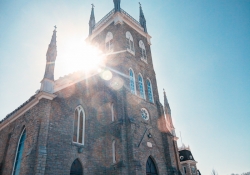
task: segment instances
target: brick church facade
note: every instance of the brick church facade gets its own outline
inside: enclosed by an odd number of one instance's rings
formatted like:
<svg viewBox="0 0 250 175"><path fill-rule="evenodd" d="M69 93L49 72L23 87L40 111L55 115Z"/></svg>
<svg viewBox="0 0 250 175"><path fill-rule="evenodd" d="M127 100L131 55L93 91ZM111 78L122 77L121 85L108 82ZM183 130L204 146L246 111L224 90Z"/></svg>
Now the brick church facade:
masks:
<svg viewBox="0 0 250 175"><path fill-rule="evenodd" d="M89 24L89 36L87 42L101 49L106 55L99 71L85 72L79 72L54 80L54 71L57 53L56 38L56 28L54 32L47 53L47 63L44 77L41 82L41 88L36 94L0 122L0 175L70 175L146 175L177 175L184 174L180 161L174 126L172 122L170 106L164 91L164 106L160 102L150 46L151 36L147 33L146 20L140 5L140 18L139 23L120 7L120 0L114 0L114 9L107 14L100 22L95 23L94 6L92 9Z"/></svg>

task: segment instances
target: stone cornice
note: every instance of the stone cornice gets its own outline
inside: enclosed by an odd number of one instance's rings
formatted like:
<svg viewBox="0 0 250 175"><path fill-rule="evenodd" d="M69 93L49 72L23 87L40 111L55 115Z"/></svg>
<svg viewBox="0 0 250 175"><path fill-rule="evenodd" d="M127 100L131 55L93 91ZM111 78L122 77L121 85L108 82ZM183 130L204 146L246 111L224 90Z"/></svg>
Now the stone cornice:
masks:
<svg viewBox="0 0 250 175"><path fill-rule="evenodd" d="M37 104L38 104L41 99L45 99L52 100L57 96L55 94L51 94L46 92L40 91L34 96L34 99L33 99L26 104L15 112L15 113L11 115L0 124L0 131L18 118Z"/></svg>

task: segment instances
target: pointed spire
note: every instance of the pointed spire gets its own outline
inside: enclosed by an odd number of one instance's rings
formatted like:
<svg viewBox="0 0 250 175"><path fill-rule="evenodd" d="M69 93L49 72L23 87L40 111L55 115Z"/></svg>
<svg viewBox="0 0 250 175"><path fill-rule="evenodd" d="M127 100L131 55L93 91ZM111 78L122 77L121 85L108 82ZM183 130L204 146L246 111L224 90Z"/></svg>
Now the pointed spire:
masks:
<svg viewBox="0 0 250 175"><path fill-rule="evenodd" d="M53 34L51 40L50 45L56 45L56 34L57 30L56 32L57 27L55 25L54 28Z"/></svg>
<svg viewBox="0 0 250 175"><path fill-rule="evenodd" d="M169 123L171 128L174 129L174 126L172 121L171 112L170 106L166 95L165 89L163 89L164 93L163 91L164 95L164 108L167 120Z"/></svg>
<svg viewBox="0 0 250 175"><path fill-rule="evenodd" d="M55 62L57 55L56 35L56 26L54 26L55 28L53 32L53 33L50 44L49 43L48 49L46 55L46 67L44 77L42 81L41 82L41 91L45 91L51 93L53 93L54 89L54 72Z"/></svg>
<svg viewBox="0 0 250 175"><path fill-rule="evenodd" d="M140 11L140 17L139 21L141 25L144 29L144 32L148 33L147 32L146 21L142 8L141 4L139 1Z"/></svg>
<svg viewBox="0 0 250 175"><path fill-rule="evenodd" d="M170 108L166 94L165 89L163 89L164 93L163 91L164 97L164 106L169 108L170 110Z"/></svg>
<svg viewBox="0 0 250 175"><path fill-rule="evenodd" d="M114 4L115 13L116 12L120 12L121 11L121 7L120 6L121 0L113 0Z"/></svg>
<svg viewBox="0 0 250 175"><path fill-rule="evenodd" d="M95 22L94 7L95 7L94 4L91 4L92 6L90 18L89 23L89 35L91 35L93 30L94 30L96 22Z"/></svg>
<svg viewBox="0 0 250 175"><path fill-rule="evenodd" d="M56 32L57 27L55 26L53 27L56 29L54 29L50 44L49 45L46 56L47 58L47 62L46 69L45 73L44 78L47 78L51 80L54 80L54 66L57 55L56 37L56 34L57 30Z"/></svg>

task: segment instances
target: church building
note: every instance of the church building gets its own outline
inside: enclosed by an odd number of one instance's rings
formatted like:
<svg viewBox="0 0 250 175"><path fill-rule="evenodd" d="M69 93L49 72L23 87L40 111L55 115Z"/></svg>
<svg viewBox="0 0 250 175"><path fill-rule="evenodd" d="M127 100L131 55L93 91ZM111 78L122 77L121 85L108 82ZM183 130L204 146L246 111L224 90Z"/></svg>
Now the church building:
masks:
<svg viewBox="0 0 250 175"><path fill-rule="evenodd" d="M165 91L163 92L164 98L164 105L160 102L151 52L151 37L148 32L144 13L140 4L139 9L140 15L138 21L121 8L121 0L113 0L114 8L98 22L95 21L94 6L92 8L89 23L89 35L86 41L102 50L105 56L99 70L87 71L79 71L55 80L54 76L57 54L57 32L55 27L47 52L45 73L41 81L41 87L34 95L19 107L4 118L0 123L0 175L180 175L185 173L181 164L175 131L172 120L171 111Z"/></svg>

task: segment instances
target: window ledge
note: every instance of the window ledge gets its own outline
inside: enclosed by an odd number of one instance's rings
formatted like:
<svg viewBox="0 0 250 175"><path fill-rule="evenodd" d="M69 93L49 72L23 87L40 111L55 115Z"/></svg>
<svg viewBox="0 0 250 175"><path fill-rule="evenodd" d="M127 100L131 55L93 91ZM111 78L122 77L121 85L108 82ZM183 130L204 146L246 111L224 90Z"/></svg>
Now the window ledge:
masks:
<svg viewBox="0 0 250 175"><path fill-rule="evenodd" d="M84 147L84 144L78 143L76 142L72 142L72 145L79 147Z"/></svg>
<svg viewBox="0 0 250 175"><path fill-rule="evenodd" d="M142 57L141 56L141 60L147 64L148 64L147 59L145 59Z"/></svg>
<svg viewBox="0 0 250 175"><path fill-rule="evenodd" d="M127 48L127 52L128 52L134 56L135 56L135 52L134 52L131 50Z"/></svg>
<svg viewBox="0 0 250 175"><path fill-rule="evenodd" d="M129 92L130 94L139 98L142 100L143 100L148 103L155 105L155 103L153 102L148 101L147 99L143 98L139 95L132 93L129 89Z"/></svg>

